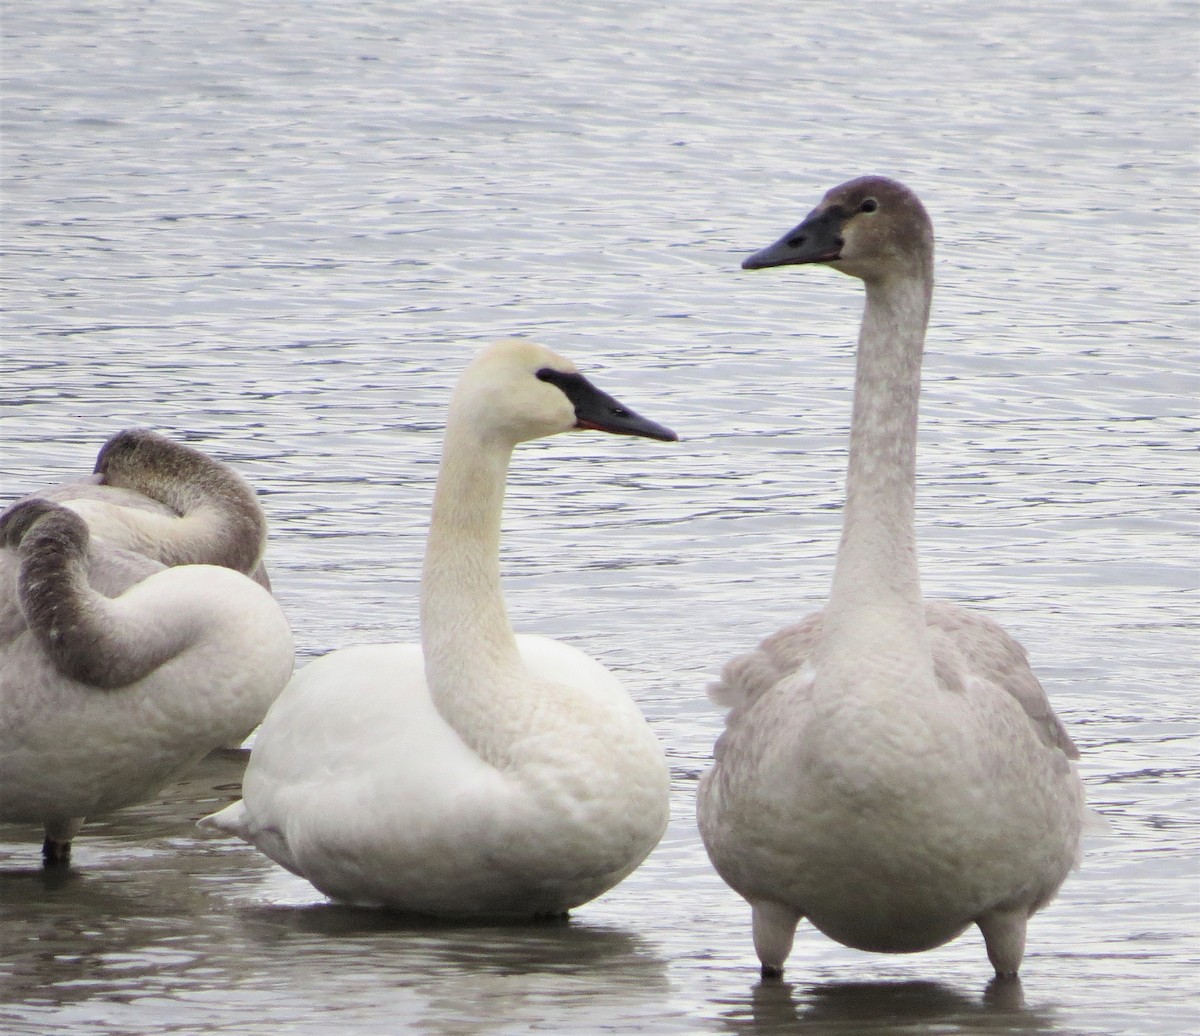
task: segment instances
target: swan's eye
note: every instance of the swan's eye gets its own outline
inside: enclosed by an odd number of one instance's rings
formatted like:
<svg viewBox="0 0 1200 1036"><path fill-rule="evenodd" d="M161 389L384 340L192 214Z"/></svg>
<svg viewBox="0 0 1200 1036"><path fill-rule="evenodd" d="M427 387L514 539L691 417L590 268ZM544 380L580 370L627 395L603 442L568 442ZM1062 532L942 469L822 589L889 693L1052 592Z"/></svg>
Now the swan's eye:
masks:
<svg viewBox="0 0 1200 1036"><path fill-rule="evenodd" d="M788 239L787 242L788 247L793 248L798 248L804 243L806 239L804 235L798 235Z"/></svg>
<svg viewBox="0 0 1200 1036"><path fill-rule="evenodd" d="M876 211L878 204L876 200L872 198L868 198L863 201L860 206L860 212L869 213Z"/></svg>

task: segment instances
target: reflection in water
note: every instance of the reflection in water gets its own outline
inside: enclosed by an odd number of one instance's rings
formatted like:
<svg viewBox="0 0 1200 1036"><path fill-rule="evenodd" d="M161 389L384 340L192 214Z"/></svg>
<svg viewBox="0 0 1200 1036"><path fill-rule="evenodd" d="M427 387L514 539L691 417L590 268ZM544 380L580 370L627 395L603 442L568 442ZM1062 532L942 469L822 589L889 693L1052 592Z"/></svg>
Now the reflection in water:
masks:
<svg viewBox="0 0 1200 1036"><path fill-rule="evenodd" d="M992 980L980 998L973 998L946 984L926 981L862 982L831 982L807 986L783 982L761 981L753 987L745 1001L731 1001L721 1018L726 1031L767 1036L774 1033L837 1034L892 1034L937 1031L1036 1033L1056 1031L1048 1019L1025 1010L1020 980Z"/></svg>
<svg viewBox="0 0 1200 1036"><path fill-rule="evenodd" d="M577 1006L616 1017L628 1010L629 1003L667 995L666 965L645 939L625 930L573 921L486 926L433 922L373 910L328 904L295 907L257 907L242 911L237 922L246 945L255 957L287 958L290 982L302 985L316 1001L322 991L337 992L339 1003L347 985L364 983L363 996L383 985L391 998L401 989L422 999L422 1022L444 1032L493 1032L500 1018L510 1023L526 1018L531 1024L548 1014ZM278 981L272 974L263 985L263 996L270 996Z"/></svg>
<svg viewBox="0 0 1200 1036"><path fill-rule="evenodd" d="M273 942L285 938L297 939L319 955L326 946L334 954L358 957L365 946L381 938L422 951L431 972L457 967L477 968L502 974L549 970L588 971L623 958L642 960L648 966L643 978L665 966L649 949L645 940L630 932L568 919L519 921L501 924L478 924L407 916L382 910L331 903L321 903L294 907L262 906L248 908L239 913L239 922L249 941Z"/></svg>
<svg viewBox="0 0 1200 1036"><path fill-rule="evenodd" d="M161 800L98 820L70 870L45 871L20 859L37 859L37 843L0 844L0 857L13 863L0 869L0 951L3 1001L23 1005L23 1018L52 1014L58 1032L134 1022L152 1006L156 1017L188 1017L191 1025L213 1026L232 1013L239 1033L274 1032L283 1023L303 1031L361 1030L363 1014L419 1019L428 1032L494 1033L497 1019L531 1024L559 1010L599 1011L619 1018L631 1005L668 998L667 965L650 940L619 923L589 921L586 915L569 920L473 926L325 902L298 878L286 897L303 896L298 905L278 905L279 881L293 881L264 857L232 840L204 839L193 829L196 818L236 793L246 753L221 751L210 756L197 772L168 789ZM253 1002L254 1018L242 1015Z"/></svg>

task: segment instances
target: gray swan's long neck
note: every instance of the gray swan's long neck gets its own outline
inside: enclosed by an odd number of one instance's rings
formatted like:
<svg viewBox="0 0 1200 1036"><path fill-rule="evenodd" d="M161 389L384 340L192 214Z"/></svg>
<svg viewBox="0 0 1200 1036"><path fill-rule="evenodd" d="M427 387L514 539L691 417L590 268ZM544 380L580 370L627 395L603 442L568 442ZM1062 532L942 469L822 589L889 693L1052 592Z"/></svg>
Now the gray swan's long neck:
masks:
<svg viewBox="0 0 1200 1036"><path fill-rule="evenodd" d="M189 635L186 615L178 622L159 616L130 618L114 603L90 587L88 577L88 533L82 521L69 510L63 509L40 520L22 543L18 587L22 610L29 628L59 672L72 679L107 691L127 686L150 674L184 647Z"/></svg>
<svg viewBox="0 0 1200 1036"><path fill-rule="evenodd" d="M927 268L917 274L867 283L866 304L858 345L844 521L827 616L836 624L839 619L851 619L864 608L923 621L914 525L915 465L922 353L932 294L932 275Z"/></svg>
<svg viewBox="0 0 1200 1036"><path fill-rule="evenodd" d="M177 527L168 530L162 541L162 561L169 565L195 563L216 564L248 574L254 571L264 553L267 530L265 516L252 489L237 474L214 465L191 478L177 482L165 481L154 495L180 514L182 520Z"/></svg>
<svg viewBox="0 0 1200 1036"><path fill-rule="evenodd" d="M503 737L499 725L520 719L521 705L518 689L523 668L505 605L501 585L499 557L501 520L511 448L480 439L466 423L448 426L431 518L421 585L421 638L429 690L441 714L475 750L493 761Z"/></svg>

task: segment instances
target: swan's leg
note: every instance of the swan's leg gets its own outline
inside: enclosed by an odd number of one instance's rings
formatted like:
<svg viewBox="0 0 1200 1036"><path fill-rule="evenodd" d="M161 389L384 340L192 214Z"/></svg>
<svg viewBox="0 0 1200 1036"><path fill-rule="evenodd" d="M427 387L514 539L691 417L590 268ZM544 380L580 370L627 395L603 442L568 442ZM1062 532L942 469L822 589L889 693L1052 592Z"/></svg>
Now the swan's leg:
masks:
<svg viewBox="0 0 1200 1036"><path fill-rule="evenodd" d="M778 978L782 976L784 963L791 950L796 928L803 914L799 910L771 901L760 900L751 903L754 947L761 964L761 974L764 979Z"/></svg>
<svg viewBox="0 0 1200 1036"><path fill-rule="evenodd" d="M1011 910L994 911L980 917L977 922L984 939L988 956L998 976L1005 978L1013 978L1017 975L1024 953L1028 915L1023 909Z"/></svg>
<svg viewBox="0 0 1200 1036"><path fill-rule="evenodd" d="M71 841L84 822L84 818L80 817L65 820L49 821L45 823L45 836L42 852L44 868L67 867L70 862Z"/></svg>

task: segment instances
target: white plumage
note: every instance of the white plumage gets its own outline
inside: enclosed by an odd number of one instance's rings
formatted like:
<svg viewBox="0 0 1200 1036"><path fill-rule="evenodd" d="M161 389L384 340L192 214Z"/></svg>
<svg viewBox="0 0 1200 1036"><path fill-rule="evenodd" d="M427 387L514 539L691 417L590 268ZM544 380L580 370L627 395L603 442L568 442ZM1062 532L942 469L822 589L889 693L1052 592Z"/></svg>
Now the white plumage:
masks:
<svg viewBox="0 0 1200 1036"><path fill-rule="evenodd" d="M498 555L501 512L510 453L520 441L581 427L673 440L674 434L636 416L593 388L569 362L532 343L510 339L482 352L464 373L452 400L422 579L420 644L385 644L347 648L322 657L298 673L268 715L254 745L240 801L203 822L238 835L333 898L433 915L496 916L560 914L598 895L628 875L656 845L666 825L669 781L662 749L634 704L607 669L574 648L542 637L513 636L501 594Z"/></svg>

